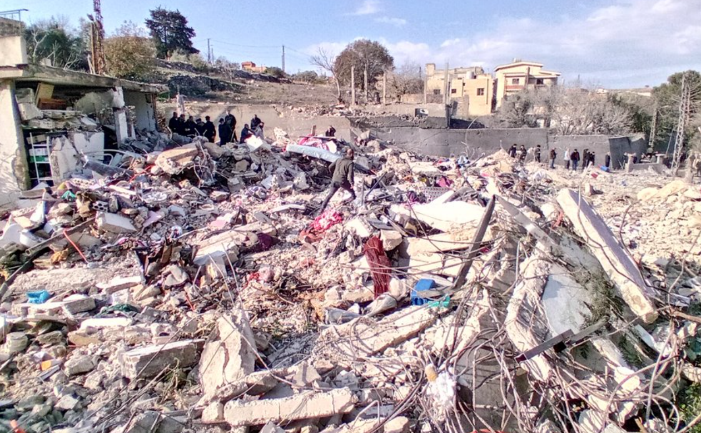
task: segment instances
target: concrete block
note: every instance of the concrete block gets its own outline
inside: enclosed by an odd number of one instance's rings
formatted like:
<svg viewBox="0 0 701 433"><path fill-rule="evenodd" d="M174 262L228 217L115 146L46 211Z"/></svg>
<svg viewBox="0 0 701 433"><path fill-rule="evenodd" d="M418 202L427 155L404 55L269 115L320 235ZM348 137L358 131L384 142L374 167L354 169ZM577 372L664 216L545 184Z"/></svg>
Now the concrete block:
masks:
<svg viewBox="0 0 701 433"><path fill-rule="evenodd" d="M139 275L134 276L126 277L116 277L109 281L110 282L96 284L96 286L104 292L104 293L109 295L116 292L142 284L144 281L143 277Z"/></svg>
<svg viewBox="0 0 701 433"><path fill-rule="evenodd" d="M345 228L354 232L361 238L365 239L371 237L373 232L373 228L370 225L365 219L360 217L356 217L350 221L345 225Z"/></svg>
<svg viewBox="0 0 701 433"><path fill-rule="evenodd" d="M235 309L228 315L217 319L218 339L207 342L204 348L200 361L200 382L202 386L204 398L214 396L219 388L228 383L235 382L254 372L256 356L255 340L246 312L240 309Z"/></svg>
<svg viewBox="0 0 701 433"><path fill-rule="evenodd" d="M220 402L216 401L211 403L203 410L202 415L202 422L207 424L208 423L220 423L224 422L224 405Z"/></svg>
<svg viewBox="0 0 701 433"><path fill-rule="evenodd" d="M618 292L632 311L647 323L652 323L657 319L658 314L652 301L647 294L646 283L632 257L619 244L611 231L604 221L584 199L575 191L568 189L562 189L556 199L574 227L577 234L587 241L590 249L612 281Z"/></svg>
<svg viewBox="0 0 701 433"><path fill-rule="evenodd" d="M93 310L96 306L95 300L88 296L79 294L75 294L69 296L62 301L63 307L67 311L71 314L76 314Z"/></svg>
<svg viewBox="0 0 701 433"><path fill-rule="evenodd" d="M75 356L66 361L64 368L64 371L67 376L72 376L87 373L91 371L95 368L95 364L91 356Z"/></svg>
<svg viewBox="0 0 701 433"><path fill-rule="evenodd" d="M305 392L286 398L252 401L248 402L237 400L228 402L224 408L224 419L233 427L262 425L268 422L294 421L295 420L327 417L337 414L350 412L354 408L355 396L349 389L336 389L328 392L317 393L312 391Z"/></svg>
<svg viewBox="0 0 701 433"><path fill-rule="evenodd" d="M382 241L383 247L385 251L390 251L401 245L403 239L402 234L398 232L393 230L381 230L381 234L380 237Z"/></svg>
<svg viewBox="0 0 701 433"><path fill-rule="evenodd" d="M198 249L194 259L194 263L201 266L205 265L211 260L216 260L228 255L234 262L238 256L238 245L242 245L246 242L247 236L243 232L231 230L201 241L198 245Z"/></svg>
<svg viewBox="0 0 701 433"><path fill-rule="evenodd" d="M155 345L138 348L122 354L121 359L123 376L130 379L154 377L165 368L185 368L190 367L197 363L198 359L198 340L186 340L162 345Z"/></svg>
<svg viewBox="0 0 701 433"><path fill-rule="evenodd" d="M385 424L385 433L407 433L409 430L409 418L403 416L399 416L386 422Z"/></svg>
<svg viewBox="0 0 701 433"><path fill-rule="evenodd" d="M97 220L97 226L99 230L117 234L136 232L137 230L133 225L129 218L117 214L102 212L97 215L96 222Z"/></svg>
<svg viewBox="0 0 701 433"><path fill-rule="evenodd" d="M376 323L368 323L356 319L345 324L325 329L319 337L319 343L325 348L320 351L321 357L327 351L335 358L342 356L351 360L367 357L403 342L421 332L433 323L436 318L436 310L413 306L401 310L385 317Z"/></svg>
<svg viewBox="0 0 701 433"><path fill-rule="evenodd" d="M460 201L454 201L445 203L432 203L415 205L410 210L400 205L392 205L390 209L393 213L416 219L436 229L446 232L462 230L468 227L476 227L481 219L484 212L484 208L478 205Z"/></svg>
<svg viewBox="0 0 701 433"><path fill-rule="evenodd" d="M107 328L123 328L128 326L132 324L133 320L131 318L119 317L112 318L93 318L87 319L81 322L80 329L82 330L86 330L90 328L96 329Z"/></svg>

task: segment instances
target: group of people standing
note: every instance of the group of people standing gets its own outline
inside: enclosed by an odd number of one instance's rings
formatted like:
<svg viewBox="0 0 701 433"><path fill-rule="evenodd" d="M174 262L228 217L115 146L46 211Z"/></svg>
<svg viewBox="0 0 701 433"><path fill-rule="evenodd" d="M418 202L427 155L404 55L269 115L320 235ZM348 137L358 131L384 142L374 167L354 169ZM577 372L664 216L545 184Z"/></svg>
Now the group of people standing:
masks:
<svg viewBox="0 0 701 433"><path fill-rule="evenodd" d="M582 156L576 148L570 152L569 148L564 151L564 161L565 169L576 171L581 161L583 170L588 166L596 164L596 157L595 152L584 149ZM510 148L508 152L511 157L524 163L529 152L524 145L517 147L517 144L513 144ZM552 148L549 153L549 168L554 169L555 162L557 157L557 153L556 149ZM536 145L532 150L535 162L541 163L541 145ZM611 157L608 151L605 157L605 167L610 169Z"/></svg>
<svg viewBox="0 0 701 433"><path fill-rule="evenodd" d="M178 115L175 111L168 124L169 129L174 133L192 138L199 136L205 137L209 142L214 143L217 135L217 129L209 116L205 116L205 123L199 118L195 120L191 115L187 120L185 114ZM230 142L235 142L244 143L246 139L252 136L256 136L262 139L264 135L263 131L264 123L256 114L251 120L250 126L245 124L240 135L240 141L236 133L236 125L237 121L235 116L228 111L224 118L220 118L218 128L219 144L223 145Z"/></svg>
<svg viewBox="0 0 701 433"><path fill-rule="evenodd" d="M185 114L178 115L174 112L172 117L169 121L168 125L171 131L180 135L192 138L199 135L208 139L208 141L213 142L216 136L216 132L214 124L211 121L209 116L205 116L205 122L203 122L201 118L194 119L192 115L186 119Z"/></svg>

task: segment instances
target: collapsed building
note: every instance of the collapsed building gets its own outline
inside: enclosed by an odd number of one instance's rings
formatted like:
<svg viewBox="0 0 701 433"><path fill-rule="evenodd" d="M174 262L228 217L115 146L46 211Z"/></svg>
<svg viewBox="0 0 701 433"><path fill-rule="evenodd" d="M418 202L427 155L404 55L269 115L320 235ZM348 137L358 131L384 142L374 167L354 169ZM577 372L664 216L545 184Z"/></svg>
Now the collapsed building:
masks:
<svg viewBox="0 0 701 433"><path fill-rule="evenodd" d="M155 87L22 63L22 56L7 61L0 102L3 127L1 168L4 192L22 195L14 210L1 214L0 259L0 430L18 432L329 432L560 432L689 431L701 418L682 396L701 381L698 317L701 189L657 171L614 173L591 167L577 173L514 160L498 148L461 158L428 156L392 146L390 131L355 122L355 141L306 134L297 140L279 128L241 143L216 144L154 132ZM318 212L330 178L329 166L349 147L356 151L355 202L338 195L324 213ZM15 167L39 162L31 156L49 156L50 174L33 180ZM37 131L53 146L41 155L25 141ZM21 47L21 39L10 34L3 41ZM446 149L463 139L445 139Z"/></svg>
<svg viewBox="0 0 701 433"><path fill-rule="evenodd" d="M683 385L700 381L699 367L686 350L696 339L699 319L693 313L699 294L697 263L700 189L659 175L613 174L594 168L575 173L515 161L502 152L468 161L421 156L374 141L366 130L355 144L326 137L306 136L297 141L278 128L272 137L218 146L200 139L169 150L145 152L125 167L73 174L50 194L44 194L7 215L0 241L3 283L0 288L3 343L0 358L5 399L0 406L0 424L33 432L250 431L329 432L487 431L668 432L699 421L683 413L676 394ZM316 214L330 176L327 166L348 146L356 149L356 202L337 196L328 211ZM665 202L671 212L666 219L650 212ZM678 255L676 245L688 245L686 254Z"/></svg>
<svg viewBox="0 0 701 433"><path fill-rule="evenodd" d="M120 158L117 149L140 136L147 136L153 141L158 139L156 132L156 95L163 91L163 87L41 65L27 63L26 43L23 38L23 24L18 21L0 18L0 126L0 206L14 202L25 191L41 184L55 186L82 165L77 151L98 163L117 164Z"/></svg>

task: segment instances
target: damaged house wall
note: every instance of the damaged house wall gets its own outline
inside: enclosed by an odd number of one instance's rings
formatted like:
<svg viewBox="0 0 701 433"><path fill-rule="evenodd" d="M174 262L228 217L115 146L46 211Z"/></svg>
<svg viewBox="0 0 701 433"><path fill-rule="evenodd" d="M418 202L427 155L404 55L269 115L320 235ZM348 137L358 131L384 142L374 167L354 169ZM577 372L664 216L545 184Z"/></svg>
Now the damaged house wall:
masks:
<svg viewBox="0 0 701 433"><path fill-rule="evenodd" d="M15 201L22 190L28 188L28 177L27 156L24 146L19 144L23 141L20 125L20 118L15 101L14 90L14 83L10 80L1 80L0 85L0 206L6 205Z"/></svg>
<svg viewBox="0 0 701 433"><path fill-rule="evenodd" d="M154 95L137 92L124 91L124 100L126 105L134 107L135 127L140 130L152 131L156 131L156 118L154 105L153 101L155 100Z"/></svg>

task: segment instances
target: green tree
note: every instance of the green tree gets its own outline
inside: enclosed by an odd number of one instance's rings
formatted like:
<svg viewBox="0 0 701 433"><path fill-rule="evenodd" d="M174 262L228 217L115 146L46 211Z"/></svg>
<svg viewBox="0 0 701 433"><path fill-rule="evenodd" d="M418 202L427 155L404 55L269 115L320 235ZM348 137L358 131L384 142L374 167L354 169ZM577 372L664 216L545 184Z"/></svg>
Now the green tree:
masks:
<svg viewBox="0 0 701 433"><path fill-rule="evenodd" d="M106 39L104 45L105 56L109 73L117 77L138 80L145 80L149 78L155 69L155 58L156 50L152 40L147 35L144 31L131 22L125 22L120 28L115 31L114 35Z"/></svg>
<svg viewBox="0 0 701 433"><path fill-rule="evenodd" d="M698 129L701 125L701 74L696 71L690 70L685 72L678 72L668 77L667 82L653 88L652 94L658 110L658 119L655 148L661 151L665 151L669 143L674 141L678 122L682 83L684 73L692 90L691 94L690 117L685 130L685 143L690 143L698 152L700 134Z"/></svg>
<svg viewBox="0 0 701 433"><path fill-rule="evenodd" d="M146 25L149 29L155 44L158 58L168 58L174 51L179 50L189 54L199 53L199 50L195 49L192 44L192 39L196 34L193 28L188 26L188 20L178 10L170 11L159 7L150 11L151 18L145 21Z"/></svg>
<svg viewBox="0 0 701 433"><path fill-rule="evenodd" d="M360 88L365 91L363 75L366 67L368 74L368 88L374 85L379 77L386 71L390 71L394 69L394 60L385 47L378 42L363 39L352 42L336 57L334 64L334 68L337 72L338 79L341 83L350 84L351 78L351 67L355 66L355 79L356 85L360 84Z"/></svg>
<svg viewBox="0 0 701 433"><path fill-rule="evenodd" d="M52 66L69 69L87 69L87 59L85 51L85 45L81 33L69 27L67 19L60 17L53 17L49 20L36 22L25 29L25 38L27 42L28 59L30 63L36 63L49 62Z"/></svg>
<svg viewBox="0 0 701 433"><path fill-rule="evenodd" d="M268 75L270 75L277 78L285 78L286 76L285 72L280 68L278 67L267 67L264 73Z"/></svg>

